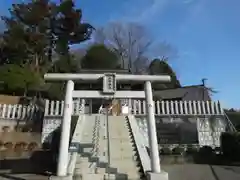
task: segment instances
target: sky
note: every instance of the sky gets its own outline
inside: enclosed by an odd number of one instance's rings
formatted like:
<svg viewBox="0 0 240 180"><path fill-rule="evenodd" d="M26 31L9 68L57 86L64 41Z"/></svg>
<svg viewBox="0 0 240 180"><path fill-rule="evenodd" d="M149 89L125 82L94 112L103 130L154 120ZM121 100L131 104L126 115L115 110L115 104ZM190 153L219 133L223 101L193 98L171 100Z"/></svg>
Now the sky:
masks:
<svg viewBox="0 0 240 180"><path fill-rule="evenodd" d="M146 0L75 0L76 6L82 9L83 13L83 21L88 22L96 28L104 26L113 21L134 22L144 25L156 42L160 42L165 41L169 43L178 50L178 58L169 61L183 85L191 85L200 84L202 78L207 78L207 86L214 88L218 93L213 95L213 100L219 100L225 108L235 108L240 109L240 0ZM7 1L0 1L0 9L1 15L8 14L8 9L12 3L20 2L22 0L9 0Z"/></svg>

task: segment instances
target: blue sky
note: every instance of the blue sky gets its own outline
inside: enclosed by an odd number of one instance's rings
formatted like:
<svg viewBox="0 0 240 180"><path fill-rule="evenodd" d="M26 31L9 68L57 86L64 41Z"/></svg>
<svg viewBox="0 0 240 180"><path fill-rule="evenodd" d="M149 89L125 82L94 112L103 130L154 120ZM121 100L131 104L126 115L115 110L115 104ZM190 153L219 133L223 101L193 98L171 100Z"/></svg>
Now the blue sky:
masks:
<svg viewBox="0 0 240 180"><path fill-rule="evenodd" d="M102 0L98 1L94 0L75 0L77 7L82 8L83 14L83 20L88 22L97 28L106 24L111 21L132 21L140 23L144 25L149 29L149 33L153 36L156 42L167 41L178 49L179 57L169 62L173 67L177 73L183 85L199 84L202 78L208 78L207 85L220 92L214 95L214 100L220 100L225 107L229 107L240 108L240 78L240 13L239 9L240 5L240 0L147 0ZM21 0L10 0L6 1L0 1L0 8L2 15L6 13L12 2L18 2Z"/></svg>

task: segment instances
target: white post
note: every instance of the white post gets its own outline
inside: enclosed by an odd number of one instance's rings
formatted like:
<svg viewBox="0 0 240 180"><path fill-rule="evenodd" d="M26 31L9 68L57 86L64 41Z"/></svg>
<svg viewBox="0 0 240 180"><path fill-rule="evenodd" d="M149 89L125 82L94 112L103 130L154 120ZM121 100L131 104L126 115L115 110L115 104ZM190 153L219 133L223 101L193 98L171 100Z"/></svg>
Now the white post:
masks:
<svg viewBox="0 0 240 180"><path fill-rule="evenodd" d="M81 103L81 110L82 110L81 114L85 114L85 99L81 98L83 99L80 99Z"/></svg>
<svg viewBox="0 0 240 180"><path fill-rule="evenodd" d="M153 173L160 173L161 171L159 154L158 149L157 135L156 130L156 126L154 108L152 90L151 82L150 81L146 81L145 84L145 93L147 108L147 114L148 120L147 118L148 132L149 140L151 164L151 169Z"/></svg>
<svg viewBox="0 0 240 180"><path fill-rule="evenodd" d="M71 80L70 79L67 83L66 90L65 101L64 108L63 117L61 125L61 133L60 144L58 161L57 170L57 176L65 176L67 175L68 157L69 142L70 134L71 118L73 105L72 107L72 95L74 88L74 82Z"/></svg>
<svg viewBox="0 0 240 180"><path fill-rule="evenodd" d="M92 100L93 99L89 99L89 114L93 114L92 109L92 103L93 105Z"/></svg>
<svg viewBox="0 0 240 180"><path fill-rule="evenodd" d="M132 114L132 99L128 99L128 113L131 114Z"/></svg>

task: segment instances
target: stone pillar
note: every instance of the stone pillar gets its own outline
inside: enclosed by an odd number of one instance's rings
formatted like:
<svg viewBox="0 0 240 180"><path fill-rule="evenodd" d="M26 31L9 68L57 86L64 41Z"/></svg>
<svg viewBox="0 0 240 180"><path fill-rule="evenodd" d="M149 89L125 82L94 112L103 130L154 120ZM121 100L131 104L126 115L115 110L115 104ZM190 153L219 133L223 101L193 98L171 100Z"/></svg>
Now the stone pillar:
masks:
<svg viewBox="0 0 240 180"><path fill-rule="evenodd" d="M65 176L67 175L68 157L69 141L70 137L71 119L73 106L72 99L72 95L74 88L74 82L71 80L70 79L67 83L64 108L63 117L61 125L61 130L60 145L57 169L57 176Z"/></svg>

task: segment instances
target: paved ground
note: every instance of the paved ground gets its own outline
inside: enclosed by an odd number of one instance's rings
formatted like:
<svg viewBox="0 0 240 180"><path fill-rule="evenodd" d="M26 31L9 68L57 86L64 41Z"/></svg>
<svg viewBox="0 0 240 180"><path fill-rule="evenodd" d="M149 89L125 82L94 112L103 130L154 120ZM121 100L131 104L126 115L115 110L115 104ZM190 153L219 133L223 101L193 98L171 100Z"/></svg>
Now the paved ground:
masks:
<svg viewBox="0 0 240 180"><path fill-rule="evenodd" d="M48 180L48 177L46 176L41 175L29 174L0 174L0 180Z"/></svg>
<svg viewBox="0 0 240 180"><path fill-rule="evenodd" d="M232 166L214 166L206 165L188 164L185 164L181 165L166 165L162 166L162 170L163 169L169 173L169 180L239 180L240 178L240 167Z"/></svg>
<svg viewBox="0 0 240 180"><path fill-rule="evenodd" d="M20 159L22 158L16 159L0 160L0 180L47 180L49 176L40 175L34 173L38 172L43 172L47 169L50 169L50 167L53 167L53 163L49 163L50 156L48 152L40 151L39 152L35 152L36 155L32 156L32 158Z"/></svg>
<svg viewBox="0 0 240 180"><path fill-rule="evenodd" d="M184 165L166 165L162 166L162 170L163 169L169 173L169 180L239 180L240 178L240 167L230 166L212 166L206 165L186 164ZM2 176L0 172L0 180L47 180L48 178L47 176L30 174L21 174L3 175Z"/></svg>

